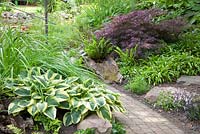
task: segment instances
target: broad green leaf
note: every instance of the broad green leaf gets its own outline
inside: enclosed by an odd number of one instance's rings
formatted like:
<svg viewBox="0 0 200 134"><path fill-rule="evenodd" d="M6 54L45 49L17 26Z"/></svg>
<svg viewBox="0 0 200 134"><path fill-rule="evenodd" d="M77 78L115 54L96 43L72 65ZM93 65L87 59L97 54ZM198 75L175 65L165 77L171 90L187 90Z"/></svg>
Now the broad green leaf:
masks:
<svg viewBox="0 0 200 134"><path fill-rule="evenodd" d="M51 96L47 96L46 99L47 104L48 102L48 106L58 106L59 104L59 103L56 99L56 97Z"/></svg>
<svg viewBox="0 0 200 134"><path fill-rule="evenodd" d="M80 107L78 106L82 105L81 100L77 98L74 97L74 99L73 97L70 101L70 105L71 104L73 108Z"/></svg>
<svg viewBox="0 0 200 134"><path fill-rule="evenodd" d="M52 80L61 80L62 78L62 76L57 73L53 73L49 79Z"/></svg>
<svg viewBox="0 0 200 134"><path fill-rule="evenodd" d="M94 111L97 106L98 105L94 102L92 101L88 102L85 102L83 103L85 107L91 111Z"/></svg>
<svg viewBox="0 0 200 134"><path fill-rule="evenodd" d="M71 113L72 123L77 124L81 119L81 111L79 110L72 110Z"/></svg>
<svg viewBox="0 0 200 134"><path fill-rule="evenodd" d="M40 102L36 104L38 111L43 112L47 109L48 105L48 103L46 102Z"/></svg>
<svg viewBox="0 0 200 134"><path fill-rule="evenodd" d="M41 99L42 97L37 93L35 92L31 94L32 99Z"/></svg>
<svg viewBox="0 0 200 134"><path fill-rule="evenodd" d="M95 100L98 106L101 107L105 105L106 103L106 101L104 97L98 97L96 98L95 99Z"/></svg>
<svg viewBox="0 0 200 134"><path fill-rule="evenodd" d="M51 79L52 75L53 77L54 72L50 70L49 70L45 73L45 77L47 80ZM52 77L52 79L53 79L53 78Z"/></svg>
<svg viewBox="0 0 200 134"><path fill-rule="evenodd" d="M83 105L82 105L77 109L80 110L82 115L87 113L88 112L88 108L87 108Z"/></svg>
<svg viewBox="0 0 200 134"><path fill-rule="evenodd" d="M111 94L107 94L105 97L110 100L113 101L117 100L116 99L116 97L115 96Z"/></svg>
<svg viewBox="0 0 200 134"><path fill-rule="evenodd" d="M55 79L50 81L51 85L55 85L54 86L64 82L64 80L60 79Z"/></svg>
<svg viewBox="0 0 200 134"><path fill-rule="evenodd" d="M70 112L69 112L65 113L65 115L63 117L63 124L66 126L68 126L72 124L72 118Z"/></svg>
<svg viewBox="0 0 200 134"><path fill-rule="evenodd" d="M78 94L76 90L67 90L67 93L71 96L77 96L77 94Z"/></svg>
<svg viewBox="0 0 200 134"><path fill-rule="evenodd" d="M106 105L97 110L97 114L98 116L110 121L112 117L112 113L110 109L109 105L106 104Z"/></svg>
<svg viewBox="0 0 200 134"><path fill-rule="evenodd" d="M57 110L55 107L48 107L43 113L48 117L53 120L56 118L56 114Z"/></svg>
<svg viewBox="0 0 200 134"><path fill-rule="evenodd" d="M60 102L59 106L58 107L58 108L65 109L69 110L70 108L69 102L65 101L64 102Z"/></svg>
<svg viewBox="0 0 200 134"><path fill-rule="evenodd" d="M86 79L88 80L83 81L84 86L86 87L90 87L94 86L94 84L93 80L89 79Z"/></svg>
<svg viewBox="0 0 200 134"><path fill-rule="evenodd" d="M15 90L14 91L15 94L21 96L30 96L31 94L30 88L28 87L22 87L18 88Z"/></svg>
<svg viewBox="0 0 200 134"><path fill-rule="evenodd" d="M45 93L44 94L48 96L55 96L56 91L54 87L50 87L52 88L49 88L47 92Z"/></svg>
<svg viewBox="0 0 200 134"><path fill-rule="evenodd" d="M19 100L17 99L13 101L9 104L8 109L8 114L14 114L24 110L24 108L19 106L18 103Z"/></svg>
<svg viewBox="0 0 200 134"><path fill-rule="evenodd" d="M116 112L120 112L121 111L118 107L113 105L112 107L111 105L112 110Z"/></svg>
<svg viewBox="0 0 200 134"><path fill-rule="evenodd" d="M30 114L30 115L34 116L39 112L35 104L30 106L29 106L27 110Z"/></svg>
<svg viewBox="0 0 200 134"><path fill-rule="evenodd" d="M60 102L66 101L69 97L69 96L66 91L61 90L57 90L59 91L56 91L55 96L54 96L57 101Z"/></svg>
<svg viewBox="0 0 200 134"><path fill-rule="evenodd" d="M56 84L55 89L64 90L65 90L71 87L69 84L63 83L61 83L57 85Z"/></svg>
<svg viewBox="0 0 200 134"><path fill-rule="evenodd" d="M31 105L33 101L32 102L30 97L22 97L24 98L20 98L19 102L18 100L18 105L21 107L26 107Z"/></svg>

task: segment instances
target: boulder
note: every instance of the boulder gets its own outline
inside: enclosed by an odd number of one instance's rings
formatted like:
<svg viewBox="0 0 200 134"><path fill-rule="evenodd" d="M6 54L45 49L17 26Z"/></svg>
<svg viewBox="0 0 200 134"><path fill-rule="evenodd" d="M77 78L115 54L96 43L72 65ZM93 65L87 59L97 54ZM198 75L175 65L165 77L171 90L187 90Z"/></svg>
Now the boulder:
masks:
<svg viewBox="0 0 200 134"><path fill-rule="evenodd" d="M79 129L87 130L85 129L89 128L95 129L95 134L111 134L112 126L113 125L109 122L103 119L98 117L96 114L93 114L89 116L82 121L78 124L77 129L81 130Z"/></svg>
<svg viewBox="0 0 200 134"><path fill-rule="evenodd" d="M87 59L86 64L96 72L104 81L105 79L105 82L109 83L118 82L116 83L121 83L121 82L123 78L124 77L120 74L118 66L114 60L110 57L105 60L101 62L95 62L95 61L91 59Z"/></svg>
<svg viewBox="0 0 200 134"><path fill-rule="evenodd" d="M181 76L177 81L177 83L182 83L184 85L200 85L200 76Z"/></svg>
<svg viewBox="0 0 200 134"><path fill-rule="evenodd" d="M148 91L144 98L150 103L155 103L161 91L171 92L173 94L178 92L182 92L183 90L184 89L173 87L163 87L155 86L157 87L153 87L149 92Z"/></svg>

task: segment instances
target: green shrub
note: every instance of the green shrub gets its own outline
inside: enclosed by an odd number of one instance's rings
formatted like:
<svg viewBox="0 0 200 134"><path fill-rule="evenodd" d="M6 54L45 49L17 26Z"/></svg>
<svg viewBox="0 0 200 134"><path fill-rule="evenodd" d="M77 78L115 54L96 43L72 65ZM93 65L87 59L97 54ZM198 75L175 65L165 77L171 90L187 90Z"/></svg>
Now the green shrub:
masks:
<svg viewBox="0 0 200 134"><path fill-rule="evenodd" d="M120 123L116 121L113 121L112 124L112 134L125 134L126 132L126 131L123 125Z"/></svg>
<svg viewBox="0 0 200 134"><path fill-rule="evenodd" d="M43 125L45 131L48 132L52 133L53 134L59 134L59 131L62 125L62 121L61 121L57 119L53 120L49 118L48 119L45 115L39 114L35 116L34 120L36 123L36 125L40 123Z"/></svg>
<svg viewBox="0 0 200 134"><path fill-rule="evenodd" d="M95 85L92 80L81 81L78 77L69 77L63 80L62 76L49 70L45 71L44 69L38 68L34 68L26 72L22 73L19 78L15 79L11 79L8 88L11 88L17 96L9 105L8 109L8 113L15 115L22 111L27 110L29 114L34 117L41 114L52 120L56 120L57 109L65 109L66 113L63 118L64 125L76 124L82 120L90 111L95 112L99 116L110 121L112 118L112 111L118 111L123 112L124 110L119 99L119 95L105 89L101 86Z"/></svg>
<svg viewBox="0 0 200 134"><path fill-rule="evenodd" d="M110 17L115 16L123 13L127 13L134 9L134 0L118 0L116 3L116 0L95 0L90 3L90 2L91 1L85 2L90 4L90 6L84 6L84 8L81 14L77 17L76 21L78 22L81 27L88 27L86 26L93 27L100 27L103 23L107 22L112 18Z"/></svg>
<svg viewBox="0 0 200 134"><path fill-rule="evenodd" d="M119 47L116 47L115 51L119 56L120 65L125 66L132 66L132 65L136 64L135 55L137 47L129 49L126 49L126 51L121 50Z"/></svg>
<svg viewBox="0 0 200 134"><path fill-rule="evenodd" d="M173 18L178 17L182 15L185 15L190 21L190 23L198 23L200 22L200 18L199 11L200 11L199 4L200 4L198 0L144 0L146 1L141 0L137 0L137 5L136 7L140 9L153 8L160 8L168 11L168 12L167 16L164 16L164 18Z"/></svg>
<svg viewBox="0 0 200 134"><path fill-rule="evenodd" d="M170 47L171 47L177 51L182 52L187 52L191 54L192 55L197 56L195 57L200 57L200 44L199 46L200 42L200 30L199 28L195 28L195 29L186 33L182 35L180 39L177 43L170 45Z"/></svg>
<svg viewBox="0 0 200 134"><path fill-rule="evenodd" d="M200 73L200 58L193 56L188 53L185 53L174 52L166 54L159 56L154 56L149 58L149 60L142 70L141 75L145 77L149 84L150 83L155 85L157 84L165 82L170 82L178 78L179 76L184 75L196 75Z"/></svg>
<svg viewBox="0 0 200 134"><path fill-rule="evenodd" d="M166 111L177 109L182 107L182 106L181 102L176 102L175 103L174 98L171 92L167 91L164 91L160 92L160 93L156 101L155 105L159 107L160 107Z"/></svg>
<svg viewBox="0 0 200 134"><path fill-rule="evenodd" d="M134 78L128 82L128 84L124 87L129 90L130 90L135 93L139 95L144 94L149 91L149 87L150 88L148 84L144 79L145 78L136 77L138 78Z"/></svg>
<svg viewBox="0 0 200 134"><path fill-rule="evenodd" d="M110 41L108 41L103 38L99 40L97 38L93 36L93 38L89 40L87 39L84 40L84 47L85 47L84 49L86 53L87 53L89 57L95 60L100 60L106 58L111 51L112 49L112 45L108 42Z"/></svg>

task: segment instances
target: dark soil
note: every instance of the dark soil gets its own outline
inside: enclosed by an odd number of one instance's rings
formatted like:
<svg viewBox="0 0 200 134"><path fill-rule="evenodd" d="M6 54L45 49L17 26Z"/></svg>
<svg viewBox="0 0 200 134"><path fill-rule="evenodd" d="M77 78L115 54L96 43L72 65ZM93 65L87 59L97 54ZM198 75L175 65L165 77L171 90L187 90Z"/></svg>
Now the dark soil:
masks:
<svg viewBox="0 0 200 134"><path fill-rule="evenodd" d="M185 112L183 111L169 111L167 112L161 109L157 108L152 105L149 104L144 98L145 95L138 95L134 94L131 92L126 90L121 86L114 84L113 85L114 87L124 93L134 98L135 98L146 105L152 109L156 111L166 118L172 122L178 127L182 130L183 130L185 134L200 134L200 121L192 121L188 119ZM187 86L180 84L172 83L168 83L166 84L162 84L158 86L165 86L178 87L182 88L187 91L193 93L195 93L200 94L200 86L198 85L191 85Z"/></svg>

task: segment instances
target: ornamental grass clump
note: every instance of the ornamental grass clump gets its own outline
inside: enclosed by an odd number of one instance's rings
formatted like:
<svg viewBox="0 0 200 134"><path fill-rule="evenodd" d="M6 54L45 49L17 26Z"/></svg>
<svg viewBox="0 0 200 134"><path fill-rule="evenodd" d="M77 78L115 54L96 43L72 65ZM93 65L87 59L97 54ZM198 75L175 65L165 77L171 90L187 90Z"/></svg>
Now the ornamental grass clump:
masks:
<svg viewBox="0 0 200 134"><path fill-rule="evenodd" d="M139 57L144 55L143 53L147 50L156 50L162 46L161 44L161 40L163 40L166 42L173 42L177 40L179 35L182 31L185 26L185 22L180 18L169 20L164 20L157 24L153 22L154 17L155 18L166 13L161 10L157 9L150 9L148 10L140 10L131 12L131 13L115 17L111 22L107 24L101 29L95 32L95 35L99 38L104 38L110 40L113 45L116 45L123 49L136 47L135 46L137 45L137 52L136 52Z"/></svg>

